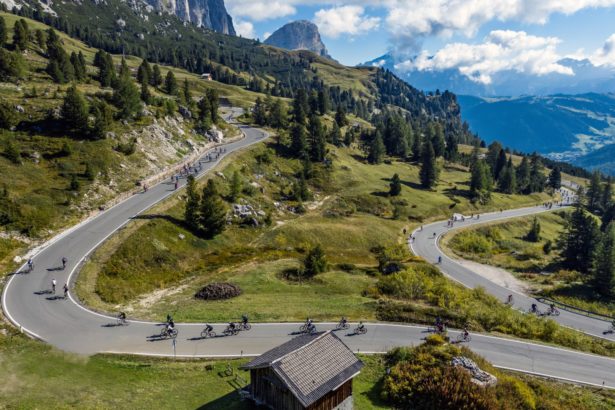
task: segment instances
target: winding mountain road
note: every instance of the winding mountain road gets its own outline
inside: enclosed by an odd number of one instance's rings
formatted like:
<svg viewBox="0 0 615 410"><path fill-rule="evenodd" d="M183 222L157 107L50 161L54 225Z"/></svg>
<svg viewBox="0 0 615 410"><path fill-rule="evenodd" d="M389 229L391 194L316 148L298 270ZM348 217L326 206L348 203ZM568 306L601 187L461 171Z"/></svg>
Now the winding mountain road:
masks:
<svg viewBox="0 0 615 410"><path fill-rule="evenodd" d="M86 355L104 352L162 356L195 357L229 357L257 355L292 338L300 325L296 323L253 324L252 330L233 336L204 339L199 336L204 324L176 324L179 334L175 341L155 337L161 330L161 324L130 319L128 325L118 326L114 317L94 312L80 305L70 293L67 299L61 298L63 283L72 284L83 261L95 248L138 215L175 192L174 182L166 181L150 187L148 191L137 194L54 238L33 257L35 267L33 272L13 274L8 280L2 296L2 307L9 320L24 332L65 351ZM499 367L595 385L615 388L615 360L598 356L516 340L477 334L473 334L469 346ZM369 323L367 335L352 335L352 331L338 331L338 335L355 351L366 353L384 352L395 346L421 343L428 332L424 327L389 323ZM440 254L435 241L446 230L444 222L426 226L422 232L417 232L413 250L428 260L435 260ZM509 292L494 285L469 271L464 270L444 256L443 270L453 278L469 286L481 286L503 299ZM227 144L217 160L202 163L201 175L209 171L226 155L261 141L268 136L263 130L237 124L246 138ZM561 323L595 334L604 330L604 324L591 319L573 317L562 312ZM539 208L520 210L482 216L480 222L541 212ZM317 323L318 330L332 329L334 325L330 323ZM52 278L57 280L57 295L50 291ZM61 270L61 257L69 259L66 268ZM221 334L225 325L214 325L216 333ZM523 304L530 301L516 295L516 300ZM240 113L234 109L227 120ZM436 232L436 239L425 236ZM180 188L186 183L182 178Z"/></svg>

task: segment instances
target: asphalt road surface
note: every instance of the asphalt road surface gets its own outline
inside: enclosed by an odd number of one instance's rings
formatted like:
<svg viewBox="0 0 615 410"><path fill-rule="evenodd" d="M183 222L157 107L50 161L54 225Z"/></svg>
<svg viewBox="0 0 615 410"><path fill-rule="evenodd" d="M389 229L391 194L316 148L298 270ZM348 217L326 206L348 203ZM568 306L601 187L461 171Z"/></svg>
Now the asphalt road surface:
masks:
<svg viewBox="0 0 615 410"><path fill-rule="evenodd" d="M64 299L62 288L65 282L70 287L83 260L102 242L141 213L175 192L174 182L164 181L85 221L53 239L33 257L35 269L29 273L17 273L10 277L2 295L2 306L7 317L24 332L65 351L86 355L104 352L183 357L229 357L257 355L296 336L300 323L253 324L251 331L243 331L234 336L220 336L226 324L213 325L219 337L204 339L200 335L205 324L177 324L178 334L176 339L160 339L161 324L130 319L127 325L120 326L113 316L94 312L80 305L69 290L68 298ZM496 365L500 367L584 383L615 388L615 360L568 350L508 339L476 334L472 334L472 340L464 343ZM395 346L421 343L427 334L427 329L419 326L381 323L367 323L368 333L354 336L352 329L336 331L342 339L354 351L366 353L381 353ZM237 124L245 135L243 139L227 144L218 157L209 162L202 162L201 175L211 170L225 155L262 141L267 135L263 130ZM473 274L457 268L453 261L446 259L442 267L451 276L469 286L481 285L499 297L504 297L507 292ZM441 234L446 230L445 222L431 225L418 232L414 250L429 260L437 258L439 254L434 240L426 238L427 232ZM589 333L603 331L604 325L593 321L562 314L558 320L565 324L581 328ZM516 216L540 211L540 209L528 209L481 217L481 221L506 216ZM318 330L333 329L333 324L316 323ZM55 295L50 289L53 278L58 282ZM68 260L66 268L61 268L63 256ZM180 189L186 182L182 177L179 183ZM450 333L454 339L458 335L454 331ZM520 303L527 302L518 296Z"/></svg>

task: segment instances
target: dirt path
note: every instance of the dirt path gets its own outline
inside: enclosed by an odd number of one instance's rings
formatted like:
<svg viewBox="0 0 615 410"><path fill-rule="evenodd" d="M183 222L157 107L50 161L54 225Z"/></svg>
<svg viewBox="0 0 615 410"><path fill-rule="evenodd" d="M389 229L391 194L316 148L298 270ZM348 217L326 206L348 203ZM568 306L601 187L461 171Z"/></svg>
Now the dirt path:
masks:
<svg viewBox="0 0 615 410"><path fill-rule="evenodd" d="M471 270L477 274L493 282L514 292L527 295L529 288L528 284L518 279L512 273L500 268L462 259L455 259L458 264Z"/></svg>

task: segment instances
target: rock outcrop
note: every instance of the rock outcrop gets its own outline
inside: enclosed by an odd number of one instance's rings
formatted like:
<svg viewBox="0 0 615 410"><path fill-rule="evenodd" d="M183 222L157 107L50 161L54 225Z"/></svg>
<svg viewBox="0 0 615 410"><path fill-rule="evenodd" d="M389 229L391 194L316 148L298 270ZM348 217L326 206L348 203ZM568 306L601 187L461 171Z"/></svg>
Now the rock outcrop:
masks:
<svg viewBox="0 0 615 410"><path fill-rule="evenodd" d="M199 27L205 27L220 33L231 35L236 35L231 16L227 12L225 5L224 0L146 0L146 2L153 6L157 10L169 13L174 14L184 21L192 23Z"/></svg>
<svg viewBox="0 0 615 410"><path fill-rule="evenodd" d="M318 28L314 23L305 20L301 20L286 24L275 32L265 40L265 44L290 50L306 50L311 51L323 57L330 58L326 47L322 41Z"/></svg>

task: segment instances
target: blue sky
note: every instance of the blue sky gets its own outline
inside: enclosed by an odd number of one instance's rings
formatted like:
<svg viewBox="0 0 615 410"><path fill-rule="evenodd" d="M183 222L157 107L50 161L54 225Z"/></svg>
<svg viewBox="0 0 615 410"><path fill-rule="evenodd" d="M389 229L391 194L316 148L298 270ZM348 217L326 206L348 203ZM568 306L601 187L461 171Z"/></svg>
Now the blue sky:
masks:
<svg viewBox="0 0 615 410"><path fill-rule="evenodd" d="M555 72L573 75L557 63L563 57L589 58L594 64L615 67L615 0L346 0L226 0L227 7L234 19L239 33L264 39L266 33L270 33L290 21L301 19L311 20L319 25L322 37L332 56L344 64L351 65L371 60L393 49L398 57L399 68L410 70L431 70L455 68L475 81L490 82L490 76L502 70L511 69L539 75Z"/></svg>

